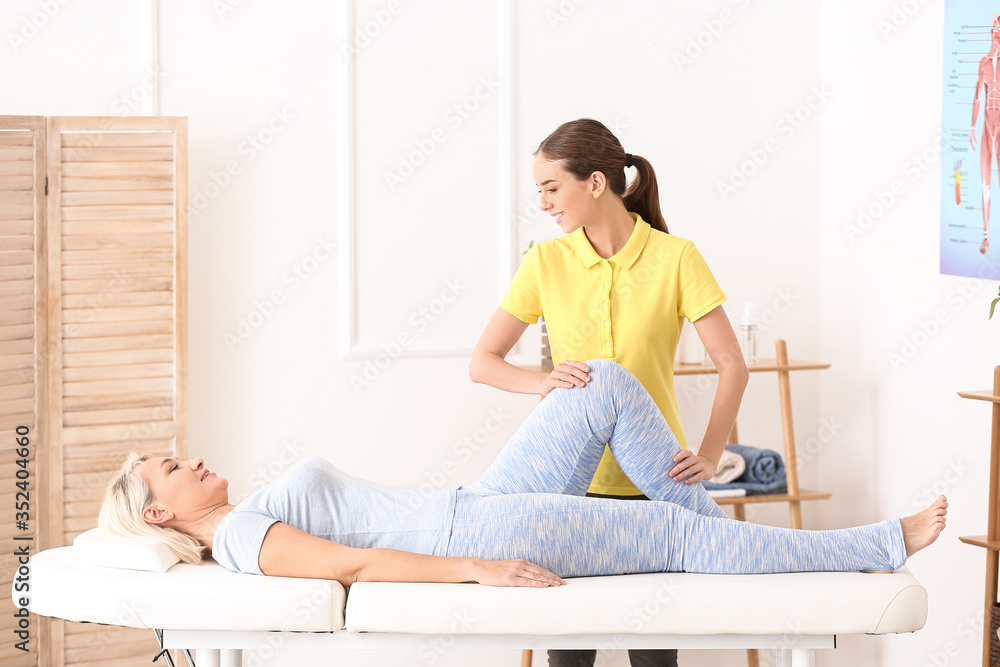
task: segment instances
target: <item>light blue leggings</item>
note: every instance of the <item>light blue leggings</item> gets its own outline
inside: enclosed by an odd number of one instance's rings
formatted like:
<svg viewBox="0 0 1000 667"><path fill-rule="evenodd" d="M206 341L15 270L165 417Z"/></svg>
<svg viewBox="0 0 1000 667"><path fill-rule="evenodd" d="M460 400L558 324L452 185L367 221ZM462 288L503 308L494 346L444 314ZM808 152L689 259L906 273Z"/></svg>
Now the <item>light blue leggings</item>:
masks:
<svg viewBox="0 0 1000 667"><path fill-rule="evenodd" d="M481 478L470 486L459 489L448 555L498 559L524 558L565 577L665 571L738 574L807 571L845 571L867 569L896 569L906 561L901 525L898 519L843 530L807 531L754 524L729 518L700 485L673 481L668 474L680 446L658 408L641 383L625 367L607 360L587 360L592 380L582 388L554 389L528 417ZM584 497L607 443L627 477L649 498L649 502Z"/></svg>

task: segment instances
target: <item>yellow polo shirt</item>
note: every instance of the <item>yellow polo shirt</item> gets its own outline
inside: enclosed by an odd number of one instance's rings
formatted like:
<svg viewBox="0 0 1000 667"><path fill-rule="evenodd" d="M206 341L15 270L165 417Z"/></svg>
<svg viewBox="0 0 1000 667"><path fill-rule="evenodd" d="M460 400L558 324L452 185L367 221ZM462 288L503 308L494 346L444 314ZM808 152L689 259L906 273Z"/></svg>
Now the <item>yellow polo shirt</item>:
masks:
<svg viewBox="0 0 1000 667"><path fill-rule="evenodd" d="M630 370L650 393L683 448L688 448L679 418L672 372L684 317L692 323L728 299L692 241L654 230L636 213L629 214L636 220L631 236L623 248L608 260L599 256L581 228L568 235L534 245L525 256L500 306L525 323L533 323L544 316L554 364L600 358L614 360ZM638 495L642 494L623 473L607 447L591 485L589 492L611 495Z"/></svg>

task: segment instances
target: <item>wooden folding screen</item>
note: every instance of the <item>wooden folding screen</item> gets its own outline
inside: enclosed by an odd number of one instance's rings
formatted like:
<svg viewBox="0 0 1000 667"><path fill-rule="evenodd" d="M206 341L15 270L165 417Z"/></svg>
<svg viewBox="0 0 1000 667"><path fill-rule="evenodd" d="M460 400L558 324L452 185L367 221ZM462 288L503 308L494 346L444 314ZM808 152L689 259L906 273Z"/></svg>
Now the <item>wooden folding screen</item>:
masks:
<svg viewBox="0 0 1000 667"><path fill-rule="evenodd" d="M134 449L157 455L186 456L186 233L187 181L186 118L24 118L0 117L0 281L0 396L12 398L18 414L0 423L0 484L14 484L12 427L30 422L36 476L42 499L32 504L32 525L38 533L37 549L71 544L74 537L95 525L101 497L109 475L125 452ZM146 665L156 651L151 632L53 621L41 623L32 635L41 665ZM9 643L0 642L0 665L36 664ZM0 504L0 538L13 533L13 504ZM14 618L10 601L0 611L3 619ZM18 381L31 375L34 384Z"/></svg>
<svg viewBox="0 0 1000 667"><path fill-rule="evenodd" d="M31 618L24 651L17 647L19 640L14 633L21 619L14 616L16 609L9 594L18 566L15 550L24 547L33 554L41 547L40 518L46 487L39 475L44 468L45 447L44 344L46 333L44 314L45 276L44 227L45 131L44 118L5 117L0 134L0 406L0 579L0 666L36 665L39 653L39 636L44 630L35 618ZM28 438L28 457L17 457L19 430ZM27 515L18 515L15 503L22 502L28 501ZM18 460L22 463L25 480L18 480ZM26 481L25 489L16 486L18 481Z"/></svg>

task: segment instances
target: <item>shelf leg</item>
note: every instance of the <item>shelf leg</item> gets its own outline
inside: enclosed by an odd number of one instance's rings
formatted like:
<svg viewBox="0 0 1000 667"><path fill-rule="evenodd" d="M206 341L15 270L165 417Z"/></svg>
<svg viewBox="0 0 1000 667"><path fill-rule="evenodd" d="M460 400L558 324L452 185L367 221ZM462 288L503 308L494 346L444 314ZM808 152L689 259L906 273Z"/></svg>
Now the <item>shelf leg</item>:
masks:
<svg viewBox="0 0 1000 667"><path fill-rule="evenodd" d="M778 370L778 381L784 446L785 464L788 492L793 497L799 495L796 452L791 404L790 375L789 370ZM792 528L802 529L801 502L797 500L789 500L790 523ZM776 362L779 367L788 366L788 359L786 343L782 338L776 341Z"/></svg>
<svg viewBox="0 0 1000 667"><path fill-rule="evenodd" d="M987 537L987 541L996 541L1000 536L1000 513L997 508L1000 501L1000 404L992 403L992 428L990 466L990 478ZM993 637L991 630L991 614L993 606L997 603L998 580L1000 580L1000 553L991 549L987 549L986 578L985 587L983 663L984 667L990 667L990 650ZM1000 396L1000 365L994 368L994 382L993 391L994 395Z"/></svg>

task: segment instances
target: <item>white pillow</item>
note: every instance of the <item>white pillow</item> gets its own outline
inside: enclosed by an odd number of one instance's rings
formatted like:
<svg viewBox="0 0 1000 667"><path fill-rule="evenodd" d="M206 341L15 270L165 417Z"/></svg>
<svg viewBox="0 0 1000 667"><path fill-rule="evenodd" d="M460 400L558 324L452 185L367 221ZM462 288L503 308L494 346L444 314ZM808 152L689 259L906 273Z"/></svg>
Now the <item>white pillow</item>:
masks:
<svg viewBox="0 0 1000 667"><path fill-rule="evenodd" d="M77 561L98 566L157 572L166 572L170 567L179 562L179 558L162 542L151 538L131 538L118 536L98 528L94 528L81 534L73 540L73 555Z"/></svg>

